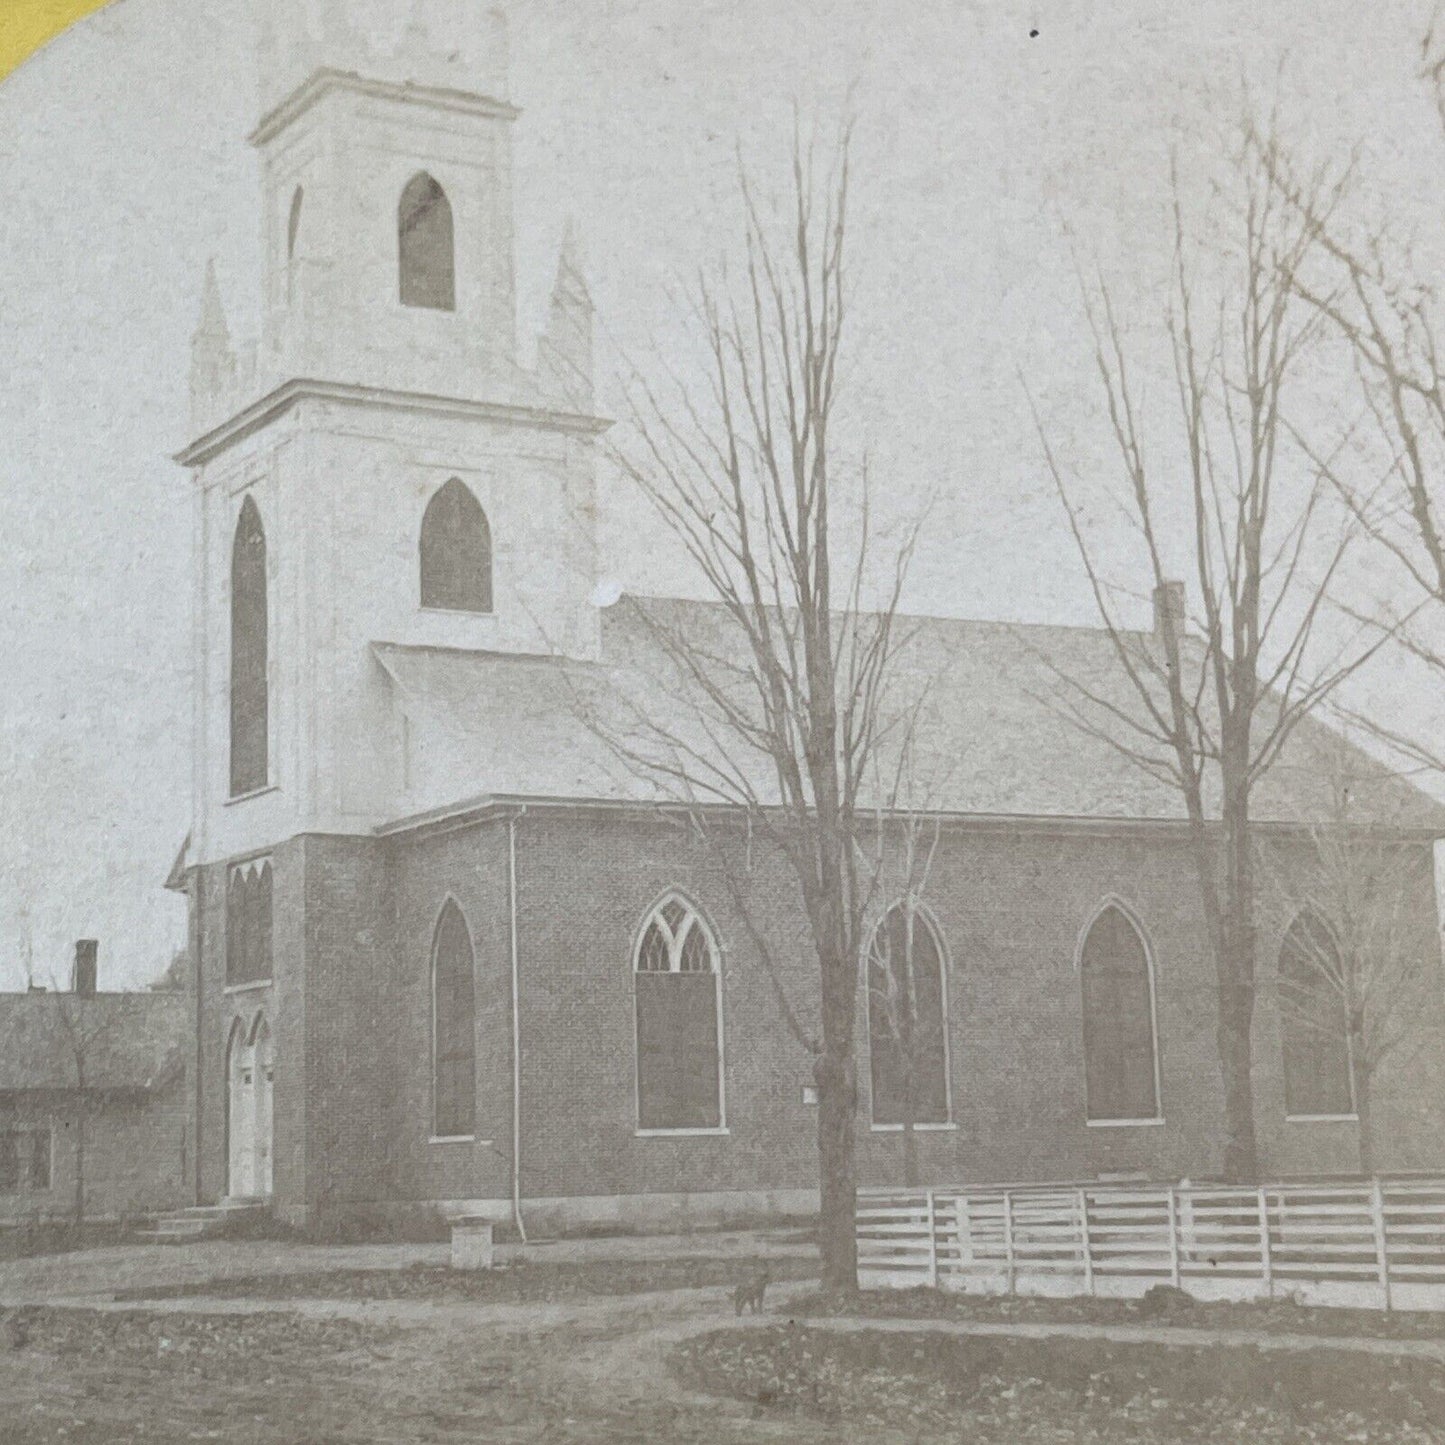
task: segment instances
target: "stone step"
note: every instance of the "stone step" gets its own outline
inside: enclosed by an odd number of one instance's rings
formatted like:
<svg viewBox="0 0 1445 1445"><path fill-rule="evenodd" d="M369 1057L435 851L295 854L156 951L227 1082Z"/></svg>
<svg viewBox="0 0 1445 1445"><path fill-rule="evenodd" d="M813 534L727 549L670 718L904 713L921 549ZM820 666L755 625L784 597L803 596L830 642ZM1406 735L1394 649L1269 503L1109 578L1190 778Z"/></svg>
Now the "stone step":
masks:
<svg viewBox="0 0 1445 1445"><path fill-rule="evenodd" d="M267 1200L227 1197L215 1205L195 1206L162 1214L152 1219L147 1227L136 1232L135 1238L153 1243L181 1243L222 1236L239 1220L264 1214L268 1207Z"/></svg>

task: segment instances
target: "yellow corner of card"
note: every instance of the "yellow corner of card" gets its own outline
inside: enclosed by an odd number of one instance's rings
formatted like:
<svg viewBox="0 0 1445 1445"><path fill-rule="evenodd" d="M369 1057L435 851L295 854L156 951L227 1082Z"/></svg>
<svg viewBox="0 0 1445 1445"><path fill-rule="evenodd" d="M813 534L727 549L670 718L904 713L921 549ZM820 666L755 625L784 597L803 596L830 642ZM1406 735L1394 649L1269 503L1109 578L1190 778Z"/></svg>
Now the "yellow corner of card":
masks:
<svg viewBox="0 0 1445 1445"><path fill-rule="evenodd" d="M9 74L45 44L74 22L102 8L110 0L0 0L0 79Z"/></svg>

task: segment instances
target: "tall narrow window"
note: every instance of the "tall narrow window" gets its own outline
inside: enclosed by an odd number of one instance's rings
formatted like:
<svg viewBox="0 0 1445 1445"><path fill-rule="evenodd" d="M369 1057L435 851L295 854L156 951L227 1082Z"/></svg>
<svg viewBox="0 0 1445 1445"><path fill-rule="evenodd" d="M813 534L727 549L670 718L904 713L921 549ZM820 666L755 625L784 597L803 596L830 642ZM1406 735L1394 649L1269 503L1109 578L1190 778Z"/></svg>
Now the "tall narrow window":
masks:
<svg viewBox="0 0 1445 1445"><path fill-rule="evenodd" d="M492 611L492 545L489 525L483 509L470 489L455 477L443 485L429 502L422 521L419 544L421 605L427 608L484 613Z"/></svg>
<svg viewBox="0 0 1445 1445"><path fill-rule="evenodd" d="M452 209L443 189L431 175L421 172L409 182L401 199L398 218L399 238L400 298L404 306L455 311L455 253Z"/></svg>
<svg viewBox="0 0 1445 1445"><path fill-rule="evenodd" d="M288 261L295 258L303 210L304 190L299 185L293 194L289 213L287 235L287 253Z"/></svg>
<svg viewBox="0 0 1445 1445"><path fill-rule="evenodd" d="M267 981L273 977L272 914L273 881L271 864L267 859L232 868L228 882L225 949L227 987Z"/></svg>
<svg viewBox="0 0 1445 1445"><path fill-rule="evenodd" d="M634 959L638 1127L645 1130L720 1128L723 1124L720 1035L720 977L716 944L702 916L684 899L672 894L652 911L640 935Z"/></svg>
<svg viewBox="0 0 1445 1445"><path fill-rule="evenodd" d="M461 910L450 900L443 909L436 930L433 959L433 1134L439 1138L472 1136L475 1128L475 960L470 934Z"/></svg>
<svg viewBox="0 0 1445 1445"><path fill-rule="evenodd" d="M918 909L901 904L892 907L875 932L868 965L868 1010L872 1119L878 1125L939 1124L949 1122L949 1098L946 999L941 946L931 924Z"/></svg>
<svg viewBox="0 0 1445 1445"><path fill-rule="evenodd" d="M1146 1121L1159 1117L1158 1083L1152 971L1145 943L1138 927L1120 906L1111 903L1102 909L1088 930L1081 953L1087 1118L1096 1122Z"/></svg>
<svg viewBox="0 0 1445 1445"><path fill-rule="evenodd" d="M233 797L265 788L268 778L268 624L266 540L259 512L251 496L244 498L234 536L231 571L230 788Z"/></svg>
<svg viewBox="0 0 1445 1445"><path fill-rule="evenodd" d="M1347 1116L1355 1111L1349 1038L1341 958L1331 931L1318 916L1307 912L1296 919L1286 934L1280 957L1278 985L1282 1020L1285 1110L1288 1117Z"/></svg>

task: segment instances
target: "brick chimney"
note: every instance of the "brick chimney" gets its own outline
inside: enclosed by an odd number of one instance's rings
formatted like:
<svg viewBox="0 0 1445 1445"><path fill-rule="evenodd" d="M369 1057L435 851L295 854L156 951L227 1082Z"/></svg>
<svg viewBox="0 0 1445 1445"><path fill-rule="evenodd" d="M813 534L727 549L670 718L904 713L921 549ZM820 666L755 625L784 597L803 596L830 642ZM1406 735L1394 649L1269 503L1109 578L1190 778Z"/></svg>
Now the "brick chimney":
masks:
<svg viewBox="0 0 1445 1445"><path fill-rule="evenodd" d="M1153 594L1153 630L1156 640L1162 644L1171 636L1179 643L1183 642L1186 631L1186 591L1183 581L1168 580L1156 587Z"/></svg>
<svg viewBox="0 0 1445 1445"><path fill-rule="evenodd" d="M72 984L73 992L80 997L93 997L97 991L98 953L98 940L81 939L76 942Z"/></svg>

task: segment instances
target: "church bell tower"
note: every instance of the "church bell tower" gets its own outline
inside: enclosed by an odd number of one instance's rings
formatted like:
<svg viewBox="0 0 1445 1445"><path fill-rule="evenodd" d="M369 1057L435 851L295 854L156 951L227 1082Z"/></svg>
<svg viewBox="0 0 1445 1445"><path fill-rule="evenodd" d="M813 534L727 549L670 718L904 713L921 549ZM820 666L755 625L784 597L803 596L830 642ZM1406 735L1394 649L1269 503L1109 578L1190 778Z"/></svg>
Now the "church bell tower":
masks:
<svg viewBox="0 0 1445 1445"><path fill-rule="evenodd" d="M562 242L555 289L532 366L519 357L515 311L512 132L520 113L509 98L506 19L479 0L262 0L260 120L250 138L261 159L261 334L247 345L234 343L214 276L209 276L192 363L193 441L180 458L196 475L200 524L196 840L199 851L224 857L308 830L371 830L409 807L406 700L376 659L389 649L593 657L597 648L594 442L604 425L592 416L592 309L571 226ZM246 514L252 623L267 629L259 644L237 632L235 577L243 507ZM266 762L260 785L237 796L227 755L241 726ZM425 529L451 575L426 579ZM242 652L252 701L236 694Z"/></svg>

